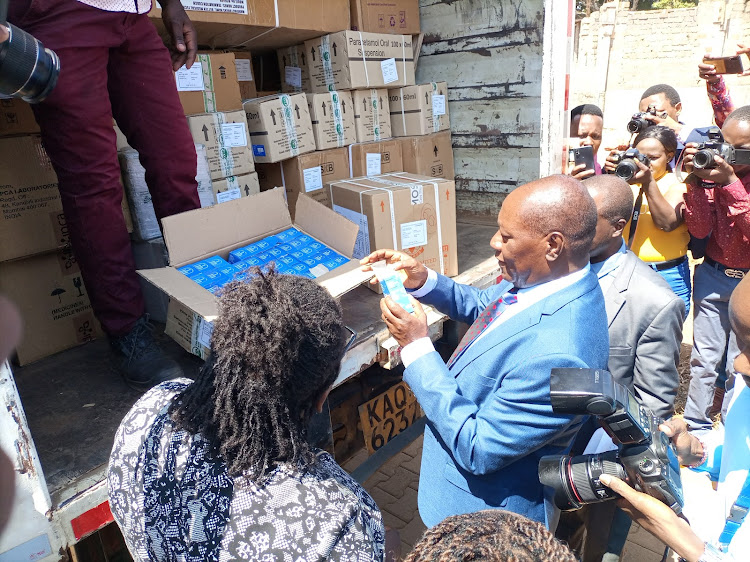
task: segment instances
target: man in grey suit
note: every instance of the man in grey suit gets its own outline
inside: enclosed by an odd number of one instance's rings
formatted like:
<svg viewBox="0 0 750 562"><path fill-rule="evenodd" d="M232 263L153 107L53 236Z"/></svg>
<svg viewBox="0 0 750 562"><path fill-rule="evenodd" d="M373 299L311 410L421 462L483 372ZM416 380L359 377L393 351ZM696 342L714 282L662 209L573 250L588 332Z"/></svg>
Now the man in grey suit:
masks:
<svg viewBox="0 0 750 562"><path fill-rule="evenodd" d="M601 175L583 181L596 204L598 216L596 235L590 252L591 270L597 274L605 299L610 345L608 368L616 380L630 389L640 403L665 420L672 416L679 380L678 369L684 310L684 302L674 294L664 279L626 248L622 233L632 215L633 201L632 190L626 182L613 175ZM580 512L566 516L559 533L575 548L580 548L583 561L618 560L630 526L629 518L615 507L614 501L585 506ZM580 430L573 447L576 453L582 452L597 425L591 420ZM582 537L581 518L586 529L586 538Z"/></svg>

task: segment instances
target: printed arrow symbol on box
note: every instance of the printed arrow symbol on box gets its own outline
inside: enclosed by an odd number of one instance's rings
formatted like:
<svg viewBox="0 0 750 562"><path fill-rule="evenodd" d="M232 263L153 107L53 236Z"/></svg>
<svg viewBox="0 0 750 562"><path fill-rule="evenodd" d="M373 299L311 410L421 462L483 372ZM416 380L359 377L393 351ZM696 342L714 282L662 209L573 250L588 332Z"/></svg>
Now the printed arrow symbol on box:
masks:
<svg viewBox="0 0 750 562"><path fill-rule="evenodd" d="M272 119L273 124L274 126L276 125L276 121L275 117L276 115L274 111L272 110L271 109L270 115Z"/></svg>
<svg viewBox="0 0 750 562"><path fill-rule="evenodd" d="M383 201L382 200L380 204L381 206L381 212L384 212L385 205Z"/></svg>
<svg viewBox="0 0 750 562"><path fill-rule="evenodd" d="M324 101L322 104L323 115L326 116L326 105Z"/></svg>
<svg viewBox="0 0 750 562"><path fill-rule="evenodd" d="M337 46L335 42L332 44L333 52L334 56L337 56Z"/></svg>
<svg viewBox="0 0 750 562"><path fill-rule="evenodd" d="M366 111L368 106L367 101L364 97L363 100L363 105L364 111Z"/></svg>
<svg viewBox="0 0 750 562"><path fill-rule="evenodd" d="M380 103L379 107L382 108L383 106L382 96L381 98L380 96L379 101L379 105Z"/></svg>
<svg viewBox="0 0 750 562"><path fill-rule="evenodd" d="M438 149L436 145L434 147L434 152L436 158L438 154Z"/></svg>
<svg viewBox="0 0 750 562"><path fill-rule="evenodd" d="M220 72L220 75L222 79L226 79L226 69L224 66L220 66L219 68Z"/></svg>
<svg viewBox="0 0 750 562"><path fill-rule="evenodd" d="M426 105L429 105L429 93L427 92L425 92L425 101Z"/></svg>
<svg viewBox="0 0 750 562"><path fill-rule="evenodd" d="M244 189L247 196L249 196L249 191L250 193L249 187L246 183Z"/></svg>
<svg viewBox="0 0 750 562"><path fill-rule="evenodd" d="M300 120L299 106L296 103L294 108L296 113L297 119L298 120Z"/></svg>
<svg viewBox="0 0 750 562"><path fill-rule="evenodd" d="M306 56L304 52L302 52L301 55L302 62L302 66L306 66Z"/></svg>
<svg viewBox="0 0 750 562"><path fill-rule="evenodd" d="M208 129L207 127L204 123L202 130L204 134L205 141L208 142L208 133L207 135Z"/></svg>
<svg viewBox="0 0 750 562"><path fill-rule="evenodd" d="M346 105L344 100L342 99L341 103L342 109L342 113L346 114L345 113L345 109Z"/></svg>
<svg viewBox="0 0 750 562"><path fill-rule="evenodd" d="M312 60L315 61L315 49L313 46L311 49Z"/></svg>
<svg viewBox="0 0 750 562"><path fill-rule="evenodd" d="M450 192L447 188L446 192L446 196L447 200L449 200L450 194Z"/></svg>

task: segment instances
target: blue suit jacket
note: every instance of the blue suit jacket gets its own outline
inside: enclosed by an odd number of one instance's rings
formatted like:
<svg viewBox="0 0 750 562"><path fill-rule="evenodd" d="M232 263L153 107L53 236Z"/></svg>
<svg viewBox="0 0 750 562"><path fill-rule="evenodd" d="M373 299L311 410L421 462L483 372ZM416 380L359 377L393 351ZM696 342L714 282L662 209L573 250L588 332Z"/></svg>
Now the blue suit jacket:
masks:
<svg viewBox="0 0 750 562"><path fill-rule="evenodd" d="M418 499L420 515L427 526L434 526L448 516L491 508L503 508L545 523L544 490L538 479L537 463L543 455L564 453L585 417L554 414L550 402L550 370L556 367L581 367L606 369L608 358L608 330L604 300L596 275L591 273L582 280L557 292L513 316L469 347L449 370L436 351L418 359L406 369L404 379L411 387L428 419L424 440ZM513 286L507 281L483 291L457 283L440 275L437 286L421 300L453 318L471 324L485 307Z"/></svg>

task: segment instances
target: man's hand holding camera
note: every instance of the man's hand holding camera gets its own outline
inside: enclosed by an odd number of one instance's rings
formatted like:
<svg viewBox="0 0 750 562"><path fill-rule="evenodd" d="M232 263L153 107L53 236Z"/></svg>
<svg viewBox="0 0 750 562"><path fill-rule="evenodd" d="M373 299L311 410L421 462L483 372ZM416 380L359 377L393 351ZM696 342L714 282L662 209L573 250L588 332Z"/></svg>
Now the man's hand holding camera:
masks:
<svg viewBox="0 0 750 562"><path fill-rule="evenodd" d="M394 338L401 347L405 346L428 335L428 328L426 315L420 303L415 298L409 297L415 313L409 313L390 297L382 299L380 305L383 319ZM394 270L403 272L407 275L403 285L408 289L417 290L424 285L428 277L428 271L425 266L412 257L406 254L392 250L377 250L361 260L362 270L367 271L372 269L370 264L383 260L392 265ZM370 282L374 284L378 281L373 278Z"/></svg>
<svg viewBox="0 0 750 562"><path fill-rule="evenodd" d="M698 178L711 181L720 186L732 184L738 180L733 167L720 156L716 155L713 156L714 166L710 167L700 168L695 167L693 161L701 146L696 143L688 143L683 152L683 168L690 174L692 174ZM693 187L693 182L686 181L688 187Z"/></svg>

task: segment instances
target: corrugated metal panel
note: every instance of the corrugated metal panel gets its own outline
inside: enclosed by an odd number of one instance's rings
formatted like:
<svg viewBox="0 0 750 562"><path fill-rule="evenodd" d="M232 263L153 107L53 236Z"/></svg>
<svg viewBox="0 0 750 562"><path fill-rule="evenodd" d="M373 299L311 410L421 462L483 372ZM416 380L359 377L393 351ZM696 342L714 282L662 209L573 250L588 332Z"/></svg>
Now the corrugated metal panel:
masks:
<svg viewBox="0 0 750 562"><path fill-rule="evenodd" d="M518 185L537 178L540 170L541 101L544 7L544 0L420 0L422 30L425 35L417 72L417 83L439 80L447 81L449 88L450 116L456 165L457 203L460 212L489 216L495 215L505 194Z"/></svg>

